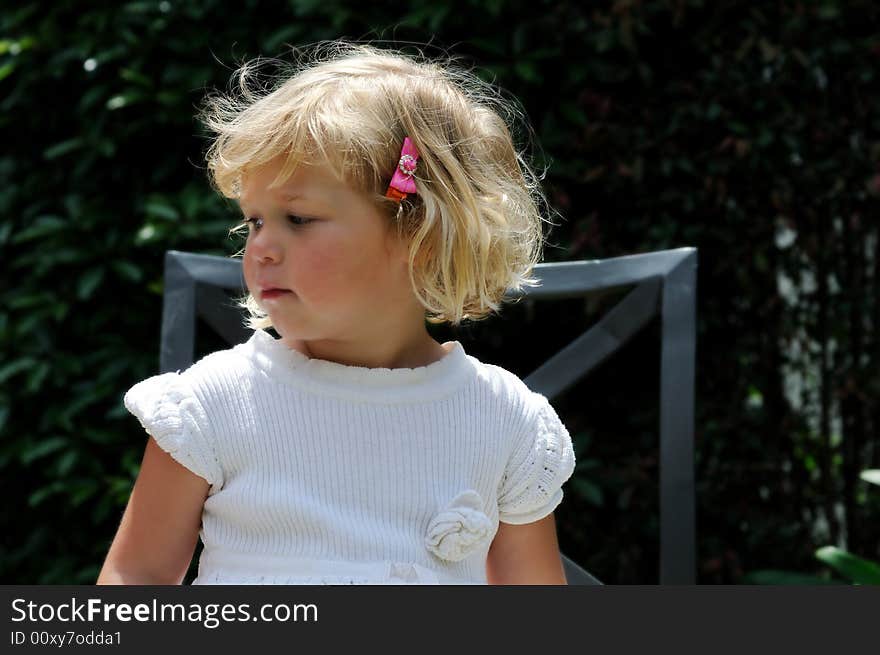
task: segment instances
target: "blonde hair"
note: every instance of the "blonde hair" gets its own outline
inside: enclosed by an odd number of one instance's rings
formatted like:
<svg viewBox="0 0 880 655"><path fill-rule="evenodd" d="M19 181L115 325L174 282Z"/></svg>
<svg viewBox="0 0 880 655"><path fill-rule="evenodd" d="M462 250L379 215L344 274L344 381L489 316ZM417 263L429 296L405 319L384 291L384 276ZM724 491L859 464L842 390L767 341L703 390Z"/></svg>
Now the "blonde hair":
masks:
<svg viewBox="0 0 880 655"><path fill-rule="evenodd" d="M228 199L237 197L241 177L250 169L285 154L279 184L302 162L328 166L338 178L371 198L409 246L409 272L412 289L423 306L428 323L476 321L498 312L507 290L520 291L524 285L540 286L539 280L527 277L543 254L542 209L548 206L537 176L514 145L511 134L514 119L523 115L491 86L448 60L442 63L368 45L335 41L318 43L311 57L292 66L271 89L250 83L261 60L246 62L233 74L242 95L210 95L198 116L216 136L205 154L212 187ZM415 180L418 191L399 203L384 196L408 135L420 154ZM246 324L254 330L273 326L250 293L237 302L251 314ZM241 223L229 233L248 228Z"/></svg>

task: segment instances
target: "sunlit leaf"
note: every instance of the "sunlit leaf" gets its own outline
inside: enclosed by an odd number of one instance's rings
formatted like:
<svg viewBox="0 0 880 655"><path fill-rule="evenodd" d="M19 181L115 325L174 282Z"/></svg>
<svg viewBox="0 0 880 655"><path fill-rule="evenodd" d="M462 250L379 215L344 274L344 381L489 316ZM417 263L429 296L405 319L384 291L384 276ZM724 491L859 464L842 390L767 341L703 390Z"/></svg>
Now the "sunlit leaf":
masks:
<svg viewBox="0 0 880 655"><path fill-rule="evenodd" d="M7 77L13 73L15 69L15 63L11 62L8 62L0 66L0 81L4 80Z"/></svg>
<svg viewBox="0 0 880 655"><path fill-rule="evenodd" d="M880 584L880 564L875 563L861 558L835 546L827 546L817 550L815 556L852 582L859 584Z"/></svg>

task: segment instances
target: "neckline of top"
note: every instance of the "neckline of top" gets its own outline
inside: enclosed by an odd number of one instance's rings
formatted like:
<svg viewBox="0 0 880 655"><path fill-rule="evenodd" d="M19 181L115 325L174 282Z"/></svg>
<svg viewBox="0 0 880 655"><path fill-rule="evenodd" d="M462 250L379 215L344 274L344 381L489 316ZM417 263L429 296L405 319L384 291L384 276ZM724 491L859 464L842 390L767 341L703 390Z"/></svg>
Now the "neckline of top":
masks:
<svg viewBox="0 0 880 655"><path fill-rule="evenodd" d="M236 347L268 375L282 382L310 391L353 399L389 402L430 399L453 391L466 381L474 370L474 359L467 354L459 340L447 341L441 345L449 352L440 359L429 364L412 368L373 368L350 365L310 357L288 346L263 329L257 329L247 342Z"/></svg>

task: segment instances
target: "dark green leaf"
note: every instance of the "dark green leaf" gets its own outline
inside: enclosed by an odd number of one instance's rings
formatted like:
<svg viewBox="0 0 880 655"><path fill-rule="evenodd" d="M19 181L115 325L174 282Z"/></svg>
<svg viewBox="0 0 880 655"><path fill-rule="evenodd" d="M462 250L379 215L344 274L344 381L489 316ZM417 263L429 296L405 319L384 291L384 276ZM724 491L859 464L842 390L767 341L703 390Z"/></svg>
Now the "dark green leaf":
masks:
<svg viewBox="0 0 880 655"><path fill-rule="evenodd" d="M94 291L100 284L104 275L104 268L93 268L88 270L80 276L77 286L77 297L81 300L87 300L93 295Z"/></svg>
<svg viewBox="0 0 880 655"><path fill-rule="evenodd" d="M775 570L767 569L769 570L760 570L751 572L745 575L742 580L742 584L759 585L818 585L841 584L843 583L816 576L791 571Z"/></svg>
<svg viewBox="0 0 880 655"><path fill-rule="evenodd" d="M68 446L69 440L65 437L50 437L42 440L25 451L21 455L20 460L22 464L27 465L35 460L60 450Z"/></svg>

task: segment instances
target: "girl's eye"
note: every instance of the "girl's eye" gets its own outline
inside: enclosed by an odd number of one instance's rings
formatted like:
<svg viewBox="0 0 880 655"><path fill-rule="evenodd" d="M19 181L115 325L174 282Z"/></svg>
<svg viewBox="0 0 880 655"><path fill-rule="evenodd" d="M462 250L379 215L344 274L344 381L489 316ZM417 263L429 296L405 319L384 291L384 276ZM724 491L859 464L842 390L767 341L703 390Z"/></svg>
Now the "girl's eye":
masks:
<svg viewBox="0 0 880 655"><path fill-rule="evenodd" d="M288 219L295 225L305 225L313 221L311 219L304 218L294 215L288 215Z"/></svg>
<svg viewBox="0 0 880 655"><path fill-rule="evenodd" d="M312 219L303 218L295 215L288 215L288 218L293 226L303 226L314 221ZM259 229L263 224L263 219L251 217L244 220L243 223L249 226L253 225L254 229Z"/></svg>

